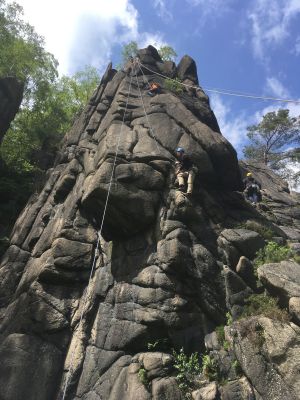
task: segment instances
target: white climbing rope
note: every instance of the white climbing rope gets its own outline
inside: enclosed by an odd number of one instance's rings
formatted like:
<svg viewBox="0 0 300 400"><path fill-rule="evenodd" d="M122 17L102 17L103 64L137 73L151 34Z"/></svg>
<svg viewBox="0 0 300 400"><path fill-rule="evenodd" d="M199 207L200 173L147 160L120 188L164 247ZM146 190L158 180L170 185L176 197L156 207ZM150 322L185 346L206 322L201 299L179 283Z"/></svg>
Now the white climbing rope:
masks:
<svg viewBox="0 0 300 400"><path fill-rule="evenodd" d="M139 94L142 104L145 116L151 133L155 141L158 153L159 153L159 149L158 142L155 135L150 123L148 115L146 111L146 110L143 98L140 87L137 74L137 72L135 69L135 75L138 88Z"/></svg>
<svg viewBox="0 0 300 400"><path fill-rule="evenodd" d="M288 99L278 98L265 96L261 96L228 90L220 89L211 89L203 87L203 88L199 86L186 84L177 80L173 79L151 69L144 65L138 60L137 60L139 67L141 66L156 75L175 82L177 84L190 88L204 90L208 92L225 95L255 99L274 101L292 103L300 104L300 100Z"/></svg>
<svg viewBox="0 0 300 400"><path fill-rule="evenodd" d="M131 88L132 82L132 77L131 75L129 86L125 107L124 113L123 117L120 131L117 142L116 148L110 180L107 194L103 213L100 227L97 233L97 242L95 250L91 269L89 277L88 283L84 297L83 305L81 310L80 319L78 325L78 330L82 323L85 308L88 297L88 291L95 267L100 244L100 240L104 223L112 184L114 172L116 164L118 153L126 115ZM73 364L74 363L75 351L73 351L68 372L66 378L63 393L62 400L65 400L66 393L68 386Z"/></svg>

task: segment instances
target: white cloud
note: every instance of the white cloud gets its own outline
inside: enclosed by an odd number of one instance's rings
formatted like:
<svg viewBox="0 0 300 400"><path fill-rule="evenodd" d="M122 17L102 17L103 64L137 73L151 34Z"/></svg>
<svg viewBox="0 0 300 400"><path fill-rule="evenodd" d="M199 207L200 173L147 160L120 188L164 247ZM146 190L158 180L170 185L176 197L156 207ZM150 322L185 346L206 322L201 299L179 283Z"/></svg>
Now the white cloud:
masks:
<svg viewBox="0 0 300 400"><path fill-rule="evenodd" d="M277 111L280 109L288 109L289 111L289 115L292 117L298 117L300 114L300 104L296 103L285 103L277 102L279 103L274 103L258 111L254 114L254 119L253 123L257 123L261 121L263 115L264 115L269 112ZM300 102L300 99L296 100Z"/></svg>
<svg viewBox="0 0 300 400"><path fill-rule="evenodd" d="M153 3L154 7L158 10L158 14L163 20L168 21L172 20L173 18L173 16L168 7L165 0L154 0Z"/></svg>
<svg viewBox="0 0 300 400"><path fill-rule="evenodd" d="M291 97L289 92L279 80L275 77L269 77L267 78L266 87L266 92L267 94L271 94L278 97L279 98L287 98Z"/></svg>
<svg viewBox="0 0 300 400"><path fill-rule="evenodd" d="M257 58L264 60L265 58L265 49L269 46L275 46L284 42L290 35L289 29L291 22L300 12L300 0L285 0L284 2L281 0L255 0L252 8L248 11L247 16L251 24L252 44L254 53Z"/></svg>
<svg viewBox="0 0 300 400"><path fill-rule="evenodd" d="M192 6L201 8L201 20L202 24L206 22L208 17L212 17L215 18L220 16L224 14L230 10L234 0L226 0L226 2L223 1L225 0L186 0L187 3Z"/></svg>
<svg viewBox="0 0 300 400"><path fill-rule="evenodd" d="M219 124L221 132L226 138L232 144L239 154L239 156L242 156L242 148L247 140L246 134L247 132L247 128L251 123L250 118L243 113L235 117L232 117L233 114L230 106L222 99L220 95L216 94L211 94L210 99L211 107L215 114Z"/></svg>
<svg viewBox="0 0 300 400"><path fill-rule="evenodd" d="M295 47L294 45L293 53L298 56L299 54L300 56L300 36L298 36L296 40Z"/></svg>
<svg viewBox="0 0 300 400"><path fill-rule="evenodd" d="M243 157L242 148L248 143L247 132L247 127L251 125L259 123L264 115L269 112L276 111L283 108L285 109L289 109L289 115L292 117L298 117L300 114L300 104L296 103L274 103L263 108L252 114L250 114L245 111L241 112L238 114L233 114L230 104L224 98L217 94L211 94L210 99L211 107L215 114L219 124L222 133L237 150L239 157Z"/></svg>
<svg viewBox="0 0 300 400"><path fill-rule="evenodd" d="M53 53L59 62L59 73L71 73L87 64L93 65L102 71L111 57L114 46L123 45L133 40L137 41L141 45L148 45L150 40L160 44L164 41L159 33L139 32L139 16L137 10L129 0L115 0L111 1L103 0L75 0L71 3L59 0L45 0L38 2L31 0L17 0L24 7L25 19L45 38L46 48L49 52Z"/></svg>

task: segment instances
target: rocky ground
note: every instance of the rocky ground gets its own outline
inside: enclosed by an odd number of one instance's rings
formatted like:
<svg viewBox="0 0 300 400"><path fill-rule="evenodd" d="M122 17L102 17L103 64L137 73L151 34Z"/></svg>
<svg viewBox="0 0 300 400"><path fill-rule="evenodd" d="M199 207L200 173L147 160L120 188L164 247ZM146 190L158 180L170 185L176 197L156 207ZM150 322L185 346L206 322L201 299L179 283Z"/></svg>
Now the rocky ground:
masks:
<svg viewBox="0 0 300 400"><path fill-rule="evenodd" d="M63 398L80 400L172 400L190 398L199 400L300 399L300 346L300 275L299 271L300 227L299 196L289 193L287 186L264 166L238 164L235 150L221 134L207 96L201 89L185 89L181 94L165 89L163 81L148 71L147 67L171 77L177 77L187 84L198 84L196 64L186 55L177 66L171 62L163 62L152 46L138 52L146 79L160 80L163 87L162 93L152 98L146 95L145 80L141 70L130 65L118 72L109 65L100 85L82 114L65 138L64 145L41 193L30 200L15 224L9 247L1 262L0 367L1 400L50 400ZM191 156L198 170L193 197L188 199L174 186L174 149L182 145ZM241 177L250 169L263 188L263 201L255 208L243 198ZM280 262L254 264L256 255L271 240L285 256ZM105 206L119 133L121 138L99 249L95 248ZM197 357L191 361L190 354L205 354L199 366ZM89 275L95 257L95 270L89 282Z"/></svg>

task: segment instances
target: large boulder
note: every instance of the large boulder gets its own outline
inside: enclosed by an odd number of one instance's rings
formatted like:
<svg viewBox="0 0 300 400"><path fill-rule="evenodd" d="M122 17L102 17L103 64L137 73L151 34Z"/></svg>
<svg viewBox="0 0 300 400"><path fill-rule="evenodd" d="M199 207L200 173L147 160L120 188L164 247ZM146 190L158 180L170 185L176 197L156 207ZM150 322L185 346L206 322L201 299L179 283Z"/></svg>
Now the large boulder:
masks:
<svg viewBox="0 0 300 400"><path fill-rule="evenodd" d="M236 191L241 189L241 177L235 150L219 131L207 97L201 90L184 89L179 95L163 87L161 93L153 97L147 96L142 73L130 63L118 72L109 65L98 87L84 110L64 139L63 144L43 190L30 200L17 220L10 239L10 245L0 265L0 319L1 385L4 389L4 400L23 398L44 400L65 397L65 400L180 399L184 397L174 376L172 349L183 349L188 354L205 351L205 337L226 321L226 312L230 309L235 316L240 315L245 299L252 291L244 280L245 274L237 274L234 270L242 255L251 259L264 242L260 235L248 229L232 229L244 220L263 218ZM194 61L185 57L176 70L173 64L163 63L155 49L151 46L138 52L147 81L158 77L152 72L166 70L171 75L188 81L196 78ZM184 146L198 169L193 195L189 198L177 189L174 170L174 148ZM228 387L226 393L246 387L240 382ZM229 357L223 356L224 371L231 370ZM265 386L273 382L267 375L261 379ZM293 300L290 305L295 311L298 303ZM280 393L284 395L289 392L283 388Z"/></svg>
<svg viewBox="0 0 300 400"><path fill-rule="evenodd" d="M299 399L300 387L300 378L298 373L300 362L300 328L293 324L285 323L264 317L252 317L233 324L229 331L229 336L237 359L244 373L263 400Z"/></svg>
<svg viewBox="0 0 300 400"><path fill-rule="evenodd" d="M264 264L258 268L258 277L264 284L275 296L279 297L283 305L287 307L290 298L295 297L300 297L300 265L296 262L291 260L289 261L282 261L279 263Z"/></svg>
<svg viewBox="0 0 300 400"><path fill-rule="evenodd" d="M0 80L0 113L1 117L0 122L0 145L4 135L8 129L18 110L22 100L24 88L24 84L15 78L13 77L2 77Z"/></svg>
<svg viewBox="0 0 300 400"><path fill-rule="evenodd" d="M264 246L265 242L263 238L257 232L246 229L226 229L222 231L218 239L219 250L223 257L225 263L235 269L239 261L241 256L245 256L248 258L253 259L255 256L257 251Z"/></svg>

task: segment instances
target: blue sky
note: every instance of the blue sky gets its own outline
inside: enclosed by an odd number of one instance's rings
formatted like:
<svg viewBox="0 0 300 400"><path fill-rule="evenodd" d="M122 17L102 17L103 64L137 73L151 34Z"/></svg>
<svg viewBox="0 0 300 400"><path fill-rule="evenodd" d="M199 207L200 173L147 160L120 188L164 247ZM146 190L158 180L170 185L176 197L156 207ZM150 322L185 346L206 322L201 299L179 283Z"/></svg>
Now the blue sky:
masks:
<svg viewBox="0 0 300 400"><path fill-rule="evenodd" d="M141 47L151 44L158 45L169 44L177 51L178 59L185 54L192 56L197 62L200 85L209 88L218 88L235 91L300 100L300 82L299 75L300 53L300 0L125 0L91 0L79 1L45 0L38 2L31 0L18 0L24 8L26 18L45 38L47 48L58 58L61 73L71 74L88 64L95 65L101 73L110 60L118 65L122 46L132 40L137 41ZM216 115L223 133L242 156L242 148L246 142L246 127L258 122L264 113L284 107L290 109L290 113L295 116L300 115L300 104L293 103L289 104L232 97L209 93L212 107Z"/></svg>

